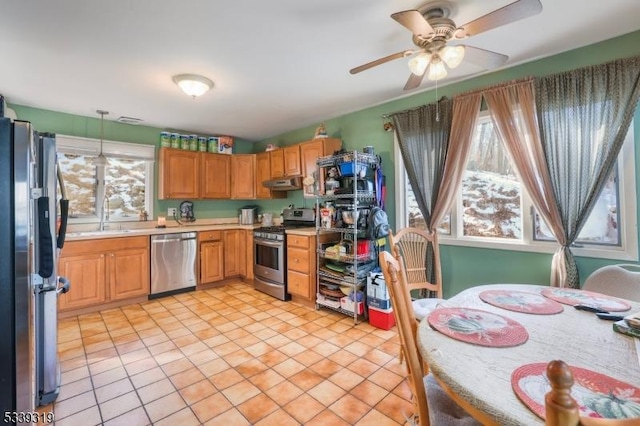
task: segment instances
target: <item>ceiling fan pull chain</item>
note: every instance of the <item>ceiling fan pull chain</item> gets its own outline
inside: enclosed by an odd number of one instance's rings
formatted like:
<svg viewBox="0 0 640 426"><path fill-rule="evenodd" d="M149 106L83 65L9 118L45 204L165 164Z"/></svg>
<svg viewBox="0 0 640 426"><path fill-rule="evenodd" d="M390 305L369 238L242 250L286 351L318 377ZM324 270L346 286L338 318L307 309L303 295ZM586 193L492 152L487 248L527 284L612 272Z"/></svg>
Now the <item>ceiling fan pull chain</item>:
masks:
<svg viewBox="0 0 640 426"><path fill-rule="evenodd" d="M439 113L439 109L438 90L438 80L436 80L436 115L435 119L437 123L438 122L440 121Z"/></svg>

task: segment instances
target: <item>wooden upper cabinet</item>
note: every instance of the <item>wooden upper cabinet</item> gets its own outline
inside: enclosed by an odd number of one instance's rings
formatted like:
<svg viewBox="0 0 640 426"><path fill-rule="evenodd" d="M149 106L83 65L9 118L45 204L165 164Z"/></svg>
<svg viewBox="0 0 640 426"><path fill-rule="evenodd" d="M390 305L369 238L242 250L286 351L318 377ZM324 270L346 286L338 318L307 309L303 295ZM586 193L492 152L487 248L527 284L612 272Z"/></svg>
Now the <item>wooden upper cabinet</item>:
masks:
<svg viewBox="0 0 640 426"><path fill-rule="evenodd" d="M285 173L284 156L284 149L276 149L269 152L270 156L270 172L271 178L279 178L284 177Z"/></svg>
<svg viewBox="0 0 640 426"><path fill-rule="evenodd" d="M201 198L210 199L227 199L231 198L231 155L208 153L201 153L201 168L202 172L201 176L202 180L201 185Z"/></svg>
<svg viewBox="0 0 640 426"><path fill-rule="evenodd" d="M256 154L235 154L231 156L231 199L255 199L255 164Z"/></svg>
<svg viewBox="0 0 640 426"><path fill-rule="evenodd" d="M300 157L300 145L292 145L284 148L284 176L300 176L302 172Z"/></svg>
<svg viewBox="0 0 640 426"><path fill-rule="evenodd" d="M159 199L195 199L200 198L200 161L199 152L190 151L168 148L161 148L159 156Z"/></svg>
<svg viewBox="0 0 640 426"><path fill-rule="evenodd" d="M314 177L317 186L323 180L324 176L318 176L317 160L320 157L331 155L342 147L342 142L340 139L330 138L320 138L311 141L300 143L300 154L302 169L302 174L303 178L309 176ZM314 197L314 184L303 188L303 195L306 197Z"/></svg>
<svg viewBox="0 0 640 426"><path fill-rule="evenodd" d="M271 198L271 190L268 188L262 185L262 182L271 178L270 156L270 152L264 152L256 154L256 198L261 199L266 199Z"/></svg>

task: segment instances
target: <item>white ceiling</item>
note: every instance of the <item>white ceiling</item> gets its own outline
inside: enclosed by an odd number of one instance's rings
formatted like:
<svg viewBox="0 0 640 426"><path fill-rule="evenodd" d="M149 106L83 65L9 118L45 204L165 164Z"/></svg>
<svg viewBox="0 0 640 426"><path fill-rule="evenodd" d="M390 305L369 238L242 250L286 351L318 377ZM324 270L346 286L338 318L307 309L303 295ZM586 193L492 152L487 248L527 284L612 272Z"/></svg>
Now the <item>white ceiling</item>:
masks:
<svg viewBox="0 0 640 426"><path fill-rule="evenodd" d="M0 51L4 53L0 68L0 91L10 103L94 117L97 109L109 110L108 120L123 116L141 118L147 126L209 134L225 134L256 141L434 87L427 79L417 90L405 93L402 89L410 73L403 58L352 76L348 71L353 67L402 50L413 48L409 31L389 17L394 12L422 7L425 1L405 0L248 0L224 1L202 0L56 0L4 0L0 15ZM469 38L464 43L508 55L507 67L593 43L640 29L640 0L542 0L543 13ZM514 0L452 0L455 6L451 17L459 26ZM199 73L215 81L211 92L195 100L184 95L172 81L173 74ZM485 71L464 63L439 86Z"/></svg>

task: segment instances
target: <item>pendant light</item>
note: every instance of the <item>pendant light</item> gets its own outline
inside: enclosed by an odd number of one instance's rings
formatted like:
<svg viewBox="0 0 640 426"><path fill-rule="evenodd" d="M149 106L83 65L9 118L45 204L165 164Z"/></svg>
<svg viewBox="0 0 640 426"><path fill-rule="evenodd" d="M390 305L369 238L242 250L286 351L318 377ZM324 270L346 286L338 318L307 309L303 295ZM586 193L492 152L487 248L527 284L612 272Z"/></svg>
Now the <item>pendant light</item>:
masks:
<svg viewBox="0 0 640 426"><path fill-rule="evenodd" d="M94 165L99 166L104 166L108 165L108 161L107 157L103 154L103 150L104 128L104 115L108 115L109 113L108 111L100 110L95 111L101 115L101 120L100 143L100 152L98 156L94 160Z"/></svg>

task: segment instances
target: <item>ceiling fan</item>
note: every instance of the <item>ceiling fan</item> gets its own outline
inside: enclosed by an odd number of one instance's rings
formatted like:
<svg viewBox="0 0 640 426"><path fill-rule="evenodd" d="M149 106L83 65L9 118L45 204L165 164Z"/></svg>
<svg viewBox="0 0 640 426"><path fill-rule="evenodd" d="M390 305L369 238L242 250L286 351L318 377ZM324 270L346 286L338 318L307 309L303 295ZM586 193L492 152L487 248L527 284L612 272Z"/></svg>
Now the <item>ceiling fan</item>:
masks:
<svg viewBox="0 0 640 426"><path fill-rule="evenodd" d="M428 79L437 81L447 76L447 68L454 69L464 60L487 69L497 68L507 60L508 56L495 52L461 44L455 45L448 44L449 41L460 40L539 13L543 9L540 0L518 0L458 27L449 16L453 6L447 1L430 2L418 10L408 10L395 13L390 16L413 33L412 41L419 49L398 52L351 69L350 73L355 74L390 61L401 58L412 57L408 62L411 74L403 90L409 90L419 87L426 73Z"/></svg>

